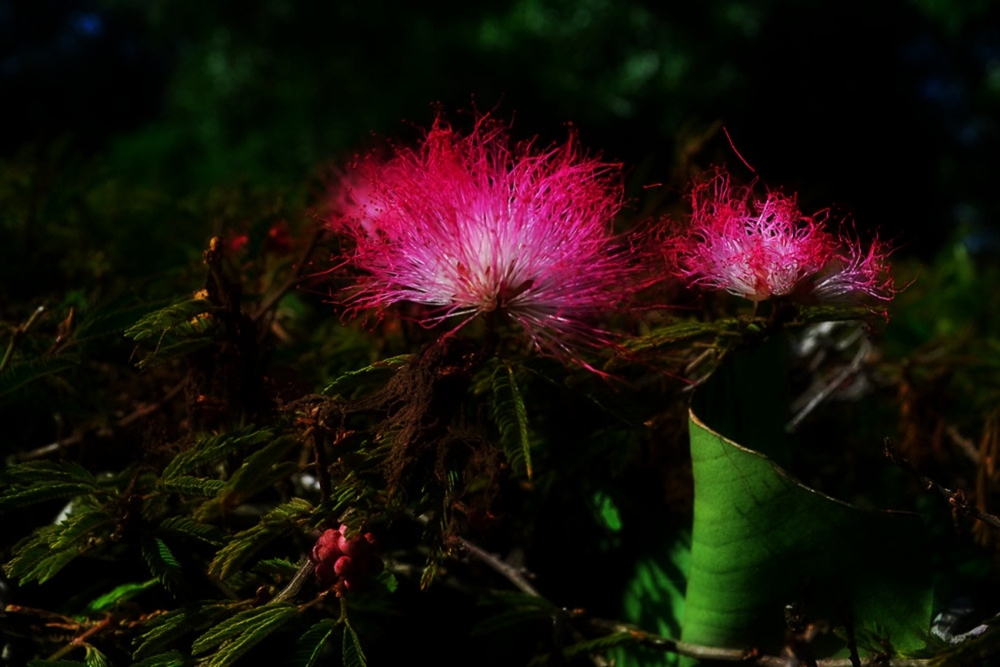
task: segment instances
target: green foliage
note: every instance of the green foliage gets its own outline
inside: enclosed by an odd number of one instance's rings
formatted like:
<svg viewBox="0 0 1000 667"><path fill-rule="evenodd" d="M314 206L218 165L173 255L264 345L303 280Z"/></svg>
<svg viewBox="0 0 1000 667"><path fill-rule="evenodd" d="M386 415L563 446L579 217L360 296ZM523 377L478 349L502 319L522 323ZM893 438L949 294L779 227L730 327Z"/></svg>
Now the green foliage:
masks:
<svg viewBox="0 0 1000 667"><path fill-rule="evenodd" d="M115 519L99 509L80 503L58 524L37 528L34 534L20 541L14 548L14 556L7 566L7 573L22 584L33 581L44 584L74 559L106 536L109 528L114 525Z"/></svg>
<svg viewBox="0 0 1000 667"><path fill-rule="evenodd" d="M158 582L157 578L142 582L135 582L123 584L89 602L87 606L87 611L95 613L108 611L112 609L121 601L126 601L131 599L155 586Z"/></svg>
<svg viewBox="0 0 1000 667"><path fill-rule="evenodd" d="M349 623L345 621L343 633L343 663L344 667L367 667L367 661L356 633Z"/></svg>
<svg viewBox="0 0 1000 667"><path fill-rule="evenodd" d="M225 541L226 537L224 532L215 526L199 522L187 516L178 515L170 517L161 524L160 530L169 535L181 536L214 546L221 546Z"/></svg>
<svg viewBox="0 0 1000 667"><path fill-rule="evenodd" d="M152 338L162 338L165 334L179 329L186 333L201 331L203 327L202 320L196 317L211 312L212 304L204 299L192 299L179 302L147 314L125 330L125 336L136 341L140 341Z"/></svg>
<svg viewBox="0 0 1000 667"><path fill-rule="evenodd" d="M412 355L407 354L386 358L361 369L345 372L323 389L323 394L330 396L340 396L346 398L355 397L364 392L384 385L400 368L411 360Z"/></svg>
<svg viewBox="0 0 1000 667"><path fill-rule="evenodd" d="M176 650L155 655L140 661L133 663L132 667L183 667L187 662L182 653Z"/></svg>
<svg viewBox="0 0 1000 667"><path fill-rule="evenodd" d="M250 425L216 435L205 435L188 448L175 457L163 471L162 476L164 480L172 480L202 468L206 468L220 462L229 456L245 449L265 443L274 438L274 431Z"/></svg>
<svg viewBox="0 0 1000 667"><path fill-rule="evenodd" d="M505 453L512 465L522 468L530 479L532 475L531 448L529 437L527 412L524 401L513 366L506 361L497 365L492 377L492 417L499 430Z"/></svg>
<svg viewBox="0 0 1000 667"><path fill-rule="evenodd" d="M0 373L0 397L8 394L35 380L50 374L58 373L80 365L80 359L73 355L52 356L15 361Z"/></svg>
<svg viewBox="0 0 1000 667"><path fill-rule="evenodd" d="M399 585L397 578L390 572L383 570L378 576L376 582L380 586L388 593L392 593L396 591Z"/></svg>
<svg viewBox="0 0 1000 667"><path fill-rule="evenodd" d="M664 637L677 637L681 635L684 610L685 591L690 563L690 535L685 532L668 536L664 544L656 551L639 559L625 591L623 602L625 619L634 624ZM677 664L677 657L658 651L636 647L628 647L615 652L616 664L649 667Z"/></svg>
<svg viewBox="0 0 1000 667"><path fill-rule="evenodd" d="M4 489L0 494L0 511L6 511L56 499L72 497L82 494L99 492L100 488L94 476L79 465L64 461L37 461L13 465L0 475Z"/></svg>
<svg viewBox="0 0 1000 667"><path fill-rule="evenodd" d="M142 554L151 572L168 591L178 596L185 590L185 581L180 564L167 545L159 537L148 537L143 540L142 547Z"/></svg>
<svg viewBox="0 0 1000 667"><path fill-rule="evenodd" d="M212 304L204 299L186 300L145 315L123 333L137 342L155 338L156 344L154 350L141 359L138 364L140 369L148 370L170 361L184 357L196 351L214 344L214 335L217 329L217 323L211 314Z"/></svg>
<svg viewBox="0 0 1000 667"><path fill-rule="evenodd" d="M290 531L310 517L313 507L307 500L297 498L276 507L263 516L255 526L238 533L219 551L208 567L208 573L224 580L230 576L250 558L269 542Z"/></svg>
<svg viewBox="0 0 1000 667"><path fill-rule="evenodd" d="M185 475L181 475L161 480L159 486L163 491L189 497L216 497L225 488L226 483L221 480L203 478Z"/></svg>
<svg viewBox="0 0 1000 667"><path fill-rule="evenodd" d="M256 645L281 628L285 624L299 616L299 611L293 605L273 604L241 612L217 625L196 639L192 645L192 654L197 655L211 653L202 660L207 667L225 667L232 664Z"/></svg>
<svg viewBox="0 0 1000 667"><path fill-rule="evenodd" d="M214 623L231 612L229 604L223 603L208 602L187 605L155 616L144 624L144 632L135 640L136 648L132 658L139 661L153 658L164 653L170 654L169 648L173 646L186 635Z"/></svg>
<svg viewBox="0 0 1000 667"><path fill-rule="evenodd" d="M89 667L110 667L106 656L100 651L91 645L87 644L85 648L85 664Z"/></svg>
<svg viewBox="0 0 1000 667"><path fill-rule="evenodd" d="M299 467L295 462L287 460L287 454L298 443L291 437L280 437L246 457L243 463L225 483L217 497L204 503L195 513L195 518L202 521L214 519L225 513L228 508L238 506L257 493L273 485L280 480L285 478Z"/></svg>
<svg viewBox="0 0 1000 667"><path fill-rule="evenodd" d="M304 633L298 639L293 650L290 662L291 667L314 667L319 659L325 646L335 630L338 623L333 619L323 619L312 626Z"/></svg>

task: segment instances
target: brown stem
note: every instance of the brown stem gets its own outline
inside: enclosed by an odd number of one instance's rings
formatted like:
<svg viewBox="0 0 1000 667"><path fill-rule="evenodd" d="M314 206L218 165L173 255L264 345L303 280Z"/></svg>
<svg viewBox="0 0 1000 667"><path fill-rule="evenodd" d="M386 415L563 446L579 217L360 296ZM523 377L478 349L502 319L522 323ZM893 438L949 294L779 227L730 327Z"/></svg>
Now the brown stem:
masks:
<svg viewBox="0 0 1000 667"><path fill-rule="evenodd" d="M685 642L649 633L629 624L601 619L590 619L590 625L609 634L620 633L628 633L641 644L663 651L697 659L730 662L739 662L760 667L798 667L800 660L795 657L760 655L753 649L739 649L715 647ZM935 663L934 659L889 659L878 664L888 667L929 667ZM851 658L823 659L816 661L816 667L853 667Z"/></svg>
<svg viewBox="0 0 1000 667"><path fill-rule="evenodd" d="M309 558L305 558L301 563L299 569L291 580L271 601L272 603L285 601L289 600L295 596L313 573L315 565Z"/></svg>
<svg viewBox="0 0 1000 667"><path fill-rule="evenodd" d="M18 326L13 332L7 348L3 357L0 361L0 372L6 369L12 359L16 346L19 341L33 326L45 310L45 306L39 306L32 314L27 321Z"/></svg>
<svg viewBox="0 0 1000 667"><path fill-rule="evenodd" d="M919 480L928 490L937 490L949 503L956 514L970 516L996 529L1000 529L1000 517L983 511L970 502L962 489L952 490L925 476L916 469L914 465L904 457L897 453L890 440L887 437L884 441L884 448L885 456L891 461L909 472Z"/></svg>
<svg viewBox="0 0 1000 667"><path fill-rule="evenodd" d="M525 578L521 569L513 567L487 551L463 538L457 537L453 539L464 549L476 558L489 566L503 576L522 592L535 597L543 597Z"/></svg>

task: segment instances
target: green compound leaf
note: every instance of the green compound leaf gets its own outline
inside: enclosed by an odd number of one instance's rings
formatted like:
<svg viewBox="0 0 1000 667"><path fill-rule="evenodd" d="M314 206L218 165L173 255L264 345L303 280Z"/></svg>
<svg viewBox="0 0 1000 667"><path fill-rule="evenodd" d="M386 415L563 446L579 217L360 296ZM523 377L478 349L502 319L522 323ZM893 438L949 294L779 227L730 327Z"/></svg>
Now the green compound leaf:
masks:
<svg viewBox="0 0 1000 667"><path fill-rule="evenodd" d="M192 646L192 652L196 655L217 649L204 663L207 667L225 667L233 663L254 646L268 637L289 621L299 616L299 612L294 606L285 604L272 604L244 611L218 624L196 640Z"/></svg>
<svg viewBox="0 0 1000 667"><path fill-rule="evenodd" d="M338 624L336 620L328 618L316 623L300 636L295 645L292 653L290 667L315 667L330 637Z"/></svg>
<svg viewBox="0 0 1000 667"><path fill-rule="evenodd" d="M194 299L177 303L145 315L132 325L126 329L124 335L136 341L163 335L166 332L187 323L197 316L208 312L212 309L212 305L208 300Z"/></svg>
<svg viewBox="0 0 1000 667"><path fill-rule="evenodd" d="M294 529L297 523L309 517L313 509L312 505L304 499L296 498L276 507L263 516L258 524L234 535L231 541L217 553L209 567L209 574L224 580L231 575L251 557L274 539Z"/></svg>
<svg viewBox="0 0 1000 667"><path fill-rule="evenodd" d="M155 655L141 661L133 663L132 667L183 667L185 663L184 655L179 651L172 651Z"/></svg>
<svg viewBox="0 0 1000 667"><path fill-rule="evenodd" d="M383 570L375 579L375 584L383 589L386 593L392 593L396 591L398 587L398 581L395 576L390 572Z"/></svg>
<svg viewBox="0 0 1000 667"><path fill-rule="evenodd" d="M100 490L96 479L86 470L77 464L66 462L37 461L13 465L0 475L0 511L19 508L38 503L96 492Z"/></svg>
<svg viewBox="0 0 1000 667"><path fill-rule="evenodd" d="M13 549L15 556L7 566L7 574L23 584L33 580L43 584L55 575L75 558L88 550L92 539L97 542L114 525L115 519L102 511L86 506L74 510L60 523L37 529L34 534L19 542Z"/></svg>
<svg viewBox="0 0 1000 667"><path fill-rule="evenodd" d="M185 586L184 579L180 564L169 548L160 538L148 537L142 542L142 554L151 572L169 592L178 595L183 591Z"/></svg>
<svg viewBox="0 0 1000 667"><path fill-rule="evenodd" d="M189 497L215 497L225 486L225 482L221 480L209 479L185 475L180 475L171 479L161 480L160 487L163 491Z"/></svg>
<svg viewBox="0 0 1000 667"><path fill-rule="evenodd" d="M181 453L163 470L163 480L182 478L196 469L210 467L225 459L226 457L239 451L267 443L275 437L270 429L259 429L255 426L249 425L242 428L218 435L204 436L191 447Z"/></svg>
<svg viewBox="0 0 1000 667"><path fill-rule="evenodd" d="M71 354L62 356L45 357L17 362L12 364L0 374L0 396L10 393L28 383L46 375L60 372L80 365L80 360Z"/></svg>
<svg viewBox="0 0 1000 667"><path fill-rule="evenodd" d="M94 491L94 485L78 482L55 482L47 484L39 484L31 488L10 488L0 496L0 510L9 510L62 498L68 498Z"/></svg>
<svg viewBox="0 0 1000 667"><path fill-rule="evenodd" d="M85 646L85 662L88 667L110 667L109 663L105 655L100 651L89 644Z"/></svg>
<svg viewBox="0 0 1000 667"><path fill-rule="evenodd" d="M364 368L344 373L324 388L322 393L327 396L341 396L345 398L355 397L363 390L367 390L384 385L399 369L409 361L412 355L407 354L392 357L378 361Z"/></svg>
<svg viewBox="0 0 1000 667"><path fill-rule="evenodd" d="M531 451L529 438L527 413L523 396L519 387L513 367L507 363L502 363L496 369L492 378L493 392L493 402L492 407L493 419L499 429L505 453L513 466L523 467L528 479L532 477Z"/></svg>
<svg viewBox="0 0 1000 667"><path fill-rule="evenodd" d="M694 525L681 639L696 644L731 648L758 647L770 653L780 650L785 632L784 609L790 603L798 603L808 619L826 621L843 628L851 615L856 630L870 629L889 641L894 651L909 652L924 648L931 610L930 569L922 519L913 514L861 510L803 486L765 456L732 442L710 429L691 412L689 421L695 488ZM831 637L829 651L844 657L847 646Z"/></svg>
<svg viewBox="0 0 1000 667"><path fill-rule="evenodd" d="M93 475L83 467L68 461L32 461L14 465L7 469L0 478L0 482L12 485L12 487L23 486L30 486L40 483L49 484L57 481L66 482L76 482L90 486L96 487L97 483Z"/></svg>
<svg viewBox="0 0 1000 667"><path fill-rule="evenodd" d="M230 614L230 609L226 604L208 603L197 605L188 605L153 617L144 624L144 632L135 642L137 647L132 659L139 661L153 660L161 656L170 654L172 652L163 653L188 633L207 626Z"/></svg>
<svg viewBox="0 0 1000 667"><path fill-rule="evenodd" d="M343 663L344 667L367 667L367 661L360 644L359 638L349 623L345 622L344 625L343 648Z"/></svg>
<svg viewBox="0 0 1000 667"><path fill-rule="evenodd" d="M200 521L211 521L215 520L257 493L275 484L296 470L298 466L294 461L287 460L287 453L298 444L293 438L280 437L249 455L220 490L218 496L203 503L194 513L194 518Z"/></svg>
<svg viewBox="0 0 1000 667"><path fill-rule="evenodd" d="M215 546L222 546L227 538L225 532L214 526L196 521L188 517L182 516L176 516L168 519L161 524L161 530L171 536L179 536Z"/></svg>

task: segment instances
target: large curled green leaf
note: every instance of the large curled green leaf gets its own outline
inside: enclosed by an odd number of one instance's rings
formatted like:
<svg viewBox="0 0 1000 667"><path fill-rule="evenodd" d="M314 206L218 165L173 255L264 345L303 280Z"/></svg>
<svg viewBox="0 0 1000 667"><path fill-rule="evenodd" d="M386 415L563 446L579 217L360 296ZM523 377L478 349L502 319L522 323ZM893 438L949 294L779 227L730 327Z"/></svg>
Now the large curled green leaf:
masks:
<svg viewBox="0 0 1000 667"><path fill-rule="evenodd" d="M767 457L720 436L691 413L689 422L695 489L694 524L681 639L691 643L732 648L759 647L769 652L780 650L786 633L785 605L798 604L808 620L824 620L836 627L845 628L851 617L859 635L868 630L889 641L895 651L909 652L923 648L929 627L931 606L930 569L922 519L914 514L861 510L801 485ZM826 651L846 656L846 643L829 636Z"/></svg>

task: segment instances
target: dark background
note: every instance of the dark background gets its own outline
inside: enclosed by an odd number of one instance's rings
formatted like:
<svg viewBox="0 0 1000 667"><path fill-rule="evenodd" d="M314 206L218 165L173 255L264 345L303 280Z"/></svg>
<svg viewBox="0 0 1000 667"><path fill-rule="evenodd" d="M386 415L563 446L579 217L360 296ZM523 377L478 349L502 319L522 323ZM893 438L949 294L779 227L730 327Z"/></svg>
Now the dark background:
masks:
<svg viewBox="0 0 1000 667"><path fill-rule="evenodd" d="M172 195L192 193L222 182L301 184L320 164L344 158L379 136L409 138L432 121L438 104L452 119L473 108L514 120L514 136L562 140L567 122L578 126L585 145L627 165L638 209L647 212L676 202L684 190L690 157L702 166L724 161L748 177L717 126L724 122L740 152L768 185L799 192L806 211L834 205L852 213L860 229L878 229L905 251L927 259L959 226L974 252L990 245L999 203L993 193L999 147L996 121L1000 98L1000 23L993 2L736 0L702 3L593 0L537 0L436 3L431 7L389 0L350 3L267 0L208 2L40 0L0 3L0 93L5 121L0 132L0 150L7 158L59 142L65 156L99 156L110 178Z"/></svg>

